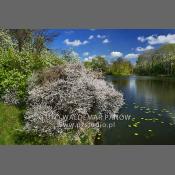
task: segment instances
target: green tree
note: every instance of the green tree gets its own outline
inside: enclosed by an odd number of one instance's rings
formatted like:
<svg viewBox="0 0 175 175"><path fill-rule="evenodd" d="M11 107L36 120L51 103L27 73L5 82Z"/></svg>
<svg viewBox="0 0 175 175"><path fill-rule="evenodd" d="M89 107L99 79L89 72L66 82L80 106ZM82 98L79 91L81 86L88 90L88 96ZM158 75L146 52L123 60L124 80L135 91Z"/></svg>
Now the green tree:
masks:
<svg viewBox="0 0 175 175"><path fill-rule="evenodd" d="M137 74L144 75L174 75L175 73L174 66L175 68L175 44L169 44L161 46L159 49L158 49L145 52L138 57L138 59L135 70L134 70Z"/></svg>
<svg viewBox="0 0 175 175"><path fill-rule="evenodd" d="M110 73L113 75L128 75L132 74L133 70L133 67L131 63L129 63L131 62L127 60L122 58L119 58L115 61L114 61L110 67Z"/></svg>
<svg viewBox="0 0 175 175"><path fill-rule="evenodd" d="M88 61L84 62L85 67L89 68L95 71L100 71L106 73L107 72L108 64L106 60L104 60L106 59L100 56L98 56L94 58L90 61Z"/></svg>
<svg viewBox="0 0 175 175"><path fill-rule="evenodd" d="M9 34L7 29L0 29L0 47L4 49L6 49L14 47L14 44L10 35Z"/></svg>
<svg viewBox="0 0 175 175"><path fill-rule="evenodd" d="M39 29L41 30L34 30L33 33L33 39L34 41L33 46L34 50L37 54L41 54L42 51L48 47L46 45L50 42L52 42L55 38L59 36L59 32L55 30Z"/></svg>
<svg viewBox="0 0 175 175"><path fill-rule="evenodd" d="M32 30L30 29L10 29L9 32L13 40L17 42L18 51L21 52L23 48L26 43L31 43L32 39Z"/></svg>

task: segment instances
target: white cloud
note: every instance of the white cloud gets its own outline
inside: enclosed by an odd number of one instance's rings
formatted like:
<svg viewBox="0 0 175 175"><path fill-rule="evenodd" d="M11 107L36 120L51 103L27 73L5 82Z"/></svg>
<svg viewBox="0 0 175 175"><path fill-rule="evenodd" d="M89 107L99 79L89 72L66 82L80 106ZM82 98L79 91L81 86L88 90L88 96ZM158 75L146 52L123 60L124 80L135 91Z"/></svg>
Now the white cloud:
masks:
<svg viewBox="0 0 175 175"><path fill-rule="evenodd" d="M85 52L84 51L83 56L88 56L89 54L89 52Z"/></svg>
<svg viewBox="0 0 175 175"><path fill-rule="evenodd" d="M87 44L89 42L87 40L83 41L78 40L70 41L69 39L65 39L64 42L66 45L71 46L78 46Z"/></svg>
<svg viewBox="0 0 175 175"><path fill-rule="evenodd" d="M144 36L139 36L137 39L138 41L145 42L145 40Z"/></svg>
<svg viewBox="0 0 175 175"><path fill-rule="evenodd" d="M175 43L175 34L169 34L167 35L158 35L160 36L153 35L146 37L142 37L144 36L138 37L139 42L140 41L143 42L147 41L150 45L163 44L171 43Z"/></svg>
<svg viewBox="0 0 175 175"><path fill-rule="evenodd" d="M150 50L155 48L154 47L150 45L146 46L145 48L141 47L137 47L136 50L136 51L140 51L139 52Z"/></svg>
<svg viewBox="0 0 175 175"><path fill-rule="evenodd" d="M104 35L99 35L98 33L97 38L102 39L106 38L106 36Z"/></svg>
<svg viewBox="0 0 175 175"><path fill-rule="evenodd" d="M96 55L94 55L84 58L84 61L91 61L94 57L95 59Z"/></svg>
<svg viewBox="0 0 175 175"><path fill-rule="evenodd" d="M130 53L130 54L125 55L125 58L128 59L138 58L139 54Z"/></svg>
<svg viewBox="0 0 175 175"><path fill-rule="evenodd" d="M84 45L88 43L90 43L86 40L82 42L82 45Z"/></svg>
<svg viewBox="0 0 175 175"><path fill-rule="evenodd" d="M158 36L154 37L156 36L151 36L147 38L149 44L153 44L151 45L158 44L171 43L175 43L175 34L168 34L167 36L163 35Z"/></svg>
<svg viewBox="0 0 175 175"><path fill-rule="evenodd" d="M112 51L111 54L112 57L122 57L123 55L123 53L116 51Z"/></svg>
<svg viewBox="0 0 175 175"><path fill-rule="evenodd" d="M94 38L93 34L92 36L91 34L88 39L91 40Z"/></svg>
<svg viewBox="0 0 175 175"><path fill-rule="evenodd" d="M103 44L108 43L109 43L109 40L108 39L104 39L102 43L105 43Z"/></svg>

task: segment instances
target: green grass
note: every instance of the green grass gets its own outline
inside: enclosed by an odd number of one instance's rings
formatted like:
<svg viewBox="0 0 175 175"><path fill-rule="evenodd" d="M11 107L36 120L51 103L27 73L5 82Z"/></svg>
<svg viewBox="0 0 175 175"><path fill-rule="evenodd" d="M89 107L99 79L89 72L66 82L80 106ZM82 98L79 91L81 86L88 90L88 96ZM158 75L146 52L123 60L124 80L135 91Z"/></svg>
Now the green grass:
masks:
<svg viewBox="0 0 175 175"><path fill-rule="evenodd" d="M23 115L24 109L19 108L15 106L2 103L0 103L0 145L16 145L14 144L21 145L26 145L24 144L31 145L48 145L62 144L66 144L66 142L65 138L60 137L59 139L51 137L40 137L37 135L33 133L26 133L23 129L24 124L23 119Z"/></svg>
<svg viewBox="0 0 175 175"><path fill-rule="evenodd" d="M19 108L15 106L6 104L0 102L0 145L64 145L71 144L69 145L80 144L84 144L86 145L93 144L95 139L96 131L92 129L87 129L86 133L80 138L80 140L73 139L75 135L75 132L73 131L68 132L56 137L51 137L45 136L47 137L41 137L37 135L34 133L26 133L23 129L24 123L23 119L23 115L25 110L24 108Z"/></svg>
<svg viewBox="0 0 175 175"><path fill-rule="evenodd" d="M0 104L0 144L15 144L15 139L17 131L18 130L22 129L22 124L21 120L22 110L14 106L9 105L1 103Z"/></svg>

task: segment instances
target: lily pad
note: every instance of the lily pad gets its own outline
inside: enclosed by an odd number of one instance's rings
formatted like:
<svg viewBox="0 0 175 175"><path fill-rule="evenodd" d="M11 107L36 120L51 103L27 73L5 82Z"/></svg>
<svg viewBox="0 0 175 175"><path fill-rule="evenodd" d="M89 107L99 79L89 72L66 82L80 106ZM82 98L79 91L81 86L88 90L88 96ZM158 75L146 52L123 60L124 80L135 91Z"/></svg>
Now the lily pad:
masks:
<svg viewBox="0 0 175 175"><path fill-rule="evenodd" d="M170 127L171 126L175 125L173 123L169 123Z"/></svg>
<svg viewBox="0 0 175 175"><path fill-rule="evenodd" d="M133 126L134 127L136 127L134 128L138 127L135 123Z"/></svg>

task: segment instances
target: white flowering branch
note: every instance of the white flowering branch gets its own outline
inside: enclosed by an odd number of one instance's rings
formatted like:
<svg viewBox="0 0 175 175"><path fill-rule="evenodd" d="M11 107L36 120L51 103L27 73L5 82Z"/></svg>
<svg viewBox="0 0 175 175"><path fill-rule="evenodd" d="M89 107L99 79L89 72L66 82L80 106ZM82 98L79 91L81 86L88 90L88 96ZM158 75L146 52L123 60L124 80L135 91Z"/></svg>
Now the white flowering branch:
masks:
<svg viewBox="0 0 175 175"><path fill-rule="evenodd" d="M112 115L117 112L123 104L123 95L119 92L115 90L113 86L102 79L97 78L96 74L93 72L87 71L83 65L79 63L74 63L68 64L65 67L61 66L50 68L47 72L51 76L41 76L42 73L33 75L33 79L29 81L29 86L28 93L29 95L27 103L28 107L27 111L25 115L25 123L26 121L25 129L28 131L33 131L41 135L45 134L48 135L55 135L67 131L73 128L66 127L65 128L66 124L75 123L75 124L89 122L88 120L84 120L88 115L95 114ZM81 116L77 122L68 117L64 118L65 114L67 116ZM84 128L78 128L78 131Z"/></svg>

